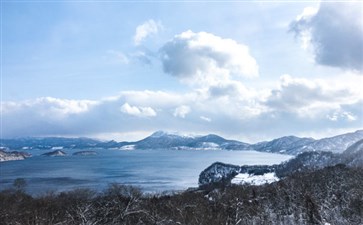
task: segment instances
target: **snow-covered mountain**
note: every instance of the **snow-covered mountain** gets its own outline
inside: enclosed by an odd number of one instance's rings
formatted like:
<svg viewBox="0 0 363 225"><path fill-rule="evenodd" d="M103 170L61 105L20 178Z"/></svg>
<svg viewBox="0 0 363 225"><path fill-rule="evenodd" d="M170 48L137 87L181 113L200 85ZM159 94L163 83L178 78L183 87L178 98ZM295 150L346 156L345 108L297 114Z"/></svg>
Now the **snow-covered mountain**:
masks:
<svg viewBox="0 0 363 225"><path fill-rule="evenodd" d="M141 140L133 142L101 141L88 138L33 138L5 139L1 140L1 144L0 149L15 150L43 149L48 150L73 149L90 149L94 148L113 149L127 150L142 149L161 149L184 150L253 150L265 152L288 154L293 155L297 155L303 152L314 151L329 151L335 153L341 153L348 147L359 140L363 139L363 129L352 133L348 133L332 137L315 140L311 138L302 138L294 136L287 136L268 141L261 142L254 144L250 144L239 141L232 140L228 140L215 134L211 134L203 136L184 135L176 133L170 133L162 131L158 131L147 137Z"/></svg>
<svg viewBox="0 0 363 225"><path fill-rule="evenodd" d="M79 149L96 147L98 145L102 143L101 141L89 138L75 138L53 137L25 137L27 138L5 139L1 139L1 148L4 149L19 150L42 149L46 150L51 149L55 150L58 149Z"/></svg>
<svg viewBox="0 0 363 225"><path fill-rule="evenodd" d="M251 145L252 149L259 151L277 153L294 154L293 150L297 148L305 146L314 142L315 140L311 138L301 138L294 136L286 136L284 137L278 138L271 141L266 141Z"/></svg>
<svg viewBox="0 0 363 225"><path fill-rule="evenodd" d="M123 143L128 146L133 146L134 149L164 149L187 150L243 150L248 149L250 145L246 143L241 142L232 140L227 140L217 135L211 134L204 136L178 135L180 134L169 133L161 131L157 131L148 137L139 141L135 142Z"/></svg>
<svg viewBox="0 0 363 225"><path fill-rule="evenodd" d="M363 130L357 130L356 132L339 135L333 137L325 138L309 143L303 146L298 146L294 147L293 151L296 155L297 154L301 152L312 151L329 151L335 153L341 153L344 151L351 145L362 139L363 139Z"/></svg>
<svg viewBox="0 0 363 225"><path fill-rule="evenodd" d="M275 139L271 141L263 142L251 145L251 149L266 152L281 153L293 155L297 155L304 152L313 151L327 151L335 153L341 153L347 149L347 147L360 140L363 139L363 130L357 130L356 132L344 134L326 138L315 140L311 138L301 138L293 136L288 136Z"/></svg>
<svg viewBox="0 0 363 225"><path fill-rule="evenodd" d="M359 140L363 139L363 130L359 130L352 133L348 133L318 140L311 138L302 138L294 136L287 136L268 141L261 142L254 144L250 144L233 140L227 140L217 135L211 134L204 136L197 136L183 135L159 131L144 139L136 142L126 142L122 145L131 146L135 149L176 149L183 150L187 149L194 150L243 150L253 150L266 152L288 154L293 155L297 155L304 152L313 151L329 151L335 153L341 153L351 145Z"/></svg>
<svg viewBox="0 0 363 225"><path fill-rule="evenodd" d="M349 166L358 167L363 165L363 139L359 141L347 148L347 150L342 153L342 160L346 162Z"/></svg>

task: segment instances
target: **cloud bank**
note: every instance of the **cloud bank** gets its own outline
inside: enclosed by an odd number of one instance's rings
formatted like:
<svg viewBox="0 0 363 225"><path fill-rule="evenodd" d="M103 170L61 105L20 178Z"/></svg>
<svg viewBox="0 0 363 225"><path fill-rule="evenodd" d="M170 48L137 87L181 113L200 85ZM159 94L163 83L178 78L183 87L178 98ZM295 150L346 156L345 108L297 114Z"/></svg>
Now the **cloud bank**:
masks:
<svg viewBox="0 0 363 225"><path fill-rule="evenodd" d="M319 9L307 8L290 25L290 29L298 36L302 39L304 48L308 48L309 44L312 47L315 55L315 60L318 64L354 70L363 71L363 7L361 2L339 2L335 3L321 2Z"/></svg>
<svg viewBox="0 0 363 225"><path fill-rule="evenodd" d="M96 136L102 133L104 138L109 133L118 133L139 132L143 134L157 130L177 130L181 132L202 133L209 132L227 136L249 138L263 129L265 135L286 134L296 134L311 131L311 127L323 131L328 127L339 129L354 127L360 128L356 121L362 121L363 117L361 109L363 102L363 96L360 88L349 83L336 87L330 84L338 81L311 80L285 75L280 78L278 85L270 89L263 90L245 89L245 95L222 91L223 95L210 93L210 89L198 89L185 93L179 93L156 91L125 91L116 96L97 100L77 100L50 98L41 98L20 102L2 101L3 137L30 136L68 135L81 136ZM358 83L360 76L354 75L353 83ZM263 138L260 134L258 138Z"/></svg>

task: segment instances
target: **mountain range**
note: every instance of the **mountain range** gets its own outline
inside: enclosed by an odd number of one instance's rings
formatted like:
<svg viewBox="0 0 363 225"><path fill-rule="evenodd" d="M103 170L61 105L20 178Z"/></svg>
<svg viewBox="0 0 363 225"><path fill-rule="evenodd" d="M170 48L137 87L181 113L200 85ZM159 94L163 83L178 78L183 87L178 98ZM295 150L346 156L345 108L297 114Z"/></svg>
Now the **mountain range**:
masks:
<svg viewBox="0 0 363 225"><path fill-rule="evenodd" d="M102 141L88 138L61 138L57 137L37 138L2 139L0 149L11 150L46 149L52 150L69 149L91 149L95 148L114 149L126 150L143 149L161 149L184 150L253 150L265 152L278 153L293 155L297 155L304 152L317 151L329 151L335 153L341 153L350 146L363 138L363 130L358 130L354 132L316 140L312 138L302 138L294 136L286 136L269 141L260 142L255 144L251 144L234 140L228 140L215 134L211 134L204 136L192 136L158 131L147 137L141 140L133 142Z"/></svg>

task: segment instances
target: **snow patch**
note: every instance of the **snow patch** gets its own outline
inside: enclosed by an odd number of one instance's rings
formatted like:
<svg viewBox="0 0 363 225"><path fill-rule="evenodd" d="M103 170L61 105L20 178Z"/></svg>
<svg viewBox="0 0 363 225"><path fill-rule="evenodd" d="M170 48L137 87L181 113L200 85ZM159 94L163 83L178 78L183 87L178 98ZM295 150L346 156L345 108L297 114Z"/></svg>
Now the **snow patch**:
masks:
<svg viewBox="0 0 363 225"><path fill-rule="evenodd" d="M119 149L122 150L135 150L135 145L126 145L124 146L123 146Z"/></svg>
<svg viewBox="0 0 363 225"><path fill-rule="evenodd" d="M262 175L257 175L245 173L240 173L235 176L231 181L232 184L245 184L258 185L262 185L268 183L268 184L271 183L278 181L279 179L274 172L270 172L272 173L266 173Z"/></svg>

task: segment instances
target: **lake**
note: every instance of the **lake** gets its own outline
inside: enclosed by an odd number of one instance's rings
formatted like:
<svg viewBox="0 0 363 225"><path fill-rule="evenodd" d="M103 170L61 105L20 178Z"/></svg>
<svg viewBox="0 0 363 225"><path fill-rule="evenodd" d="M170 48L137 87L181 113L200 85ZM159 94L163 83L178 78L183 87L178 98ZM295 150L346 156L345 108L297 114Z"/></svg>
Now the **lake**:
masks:
<svg viewBox="0 0 363 225"><path fill-rule="evenodd" d="M216 161L239 165L253 165L262 164L266 165L277 164L288 159L292 156L278 154L266 153L251 151L218 151L208 150L204 151L180 150L135 150L131 151L105 150L96 150L99 155L81 156L74 156L73 153L81 150L61 150L69 154L66 156L54 157L40 156L47 151L41 150L28 150L34 156L25 160L0 162L0 189L10 188L15 178L24 178L27 183L26 191L32 194L40 194L49 191L64 191L76 188L89 188L100 191L107 187L107 185L114 182L129 185L137 186L146 192L159 192L177 190L184 190L190 187L197 187L200 172Z"/></svg>

